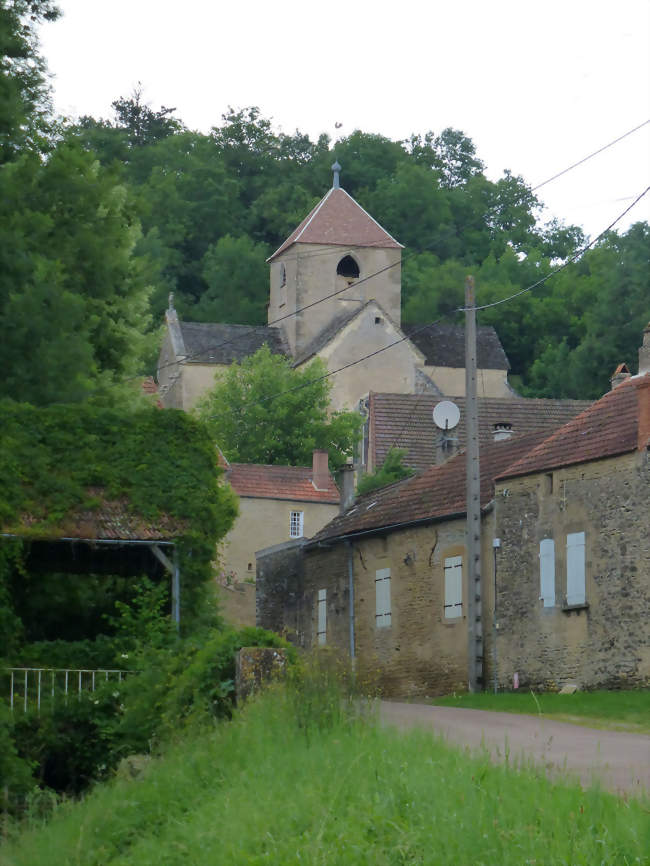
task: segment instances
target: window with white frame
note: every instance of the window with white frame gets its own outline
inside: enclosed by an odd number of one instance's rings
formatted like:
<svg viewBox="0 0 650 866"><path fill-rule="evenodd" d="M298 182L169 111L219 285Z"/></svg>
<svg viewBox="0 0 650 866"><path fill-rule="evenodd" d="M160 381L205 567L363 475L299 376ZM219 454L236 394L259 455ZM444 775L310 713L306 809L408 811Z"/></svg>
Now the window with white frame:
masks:
<svg viewBox="0 0 650 866"><path fill-rule="evenodd" d="M585 604L586 600L585 577L585 531L567 534L566 549L566 602L568 606Z"/></svg>
<svg viewBox="0 0 650 866"><path fill-rule="evenodd" d="M304 512L300 511L291 511L290 516L290 538L301 538L304 533Z"/></svg>
<svg viewBox="0 0 650 866"><path fill-rule="evenodd" d="M444 611L445 619L456 619L462 616L462 556L445 557L444 564Z"/></svg>
<svg viewBox="0 0 650 866"><path fill-rule="evenodd" d="M544 607L555 607L555 547L554 540L550 538L545 538L540 543L539 550L540 572L540 598L543 602Z"/></svg>
<svg viewBox="0 0 650 866"><path fill-rule="evenodd" d="M376 627L387 627L391 625L391 595L390 586L391 572L390 568L384 568L376 571L375 583L376 593Z"/></svg>
<svg viewBox="0 0 650 866"><path fill-rule="evenodd" d="M318 589L317 614L317 640L319 645L326 645L327 625L327 589Z"/></svg>

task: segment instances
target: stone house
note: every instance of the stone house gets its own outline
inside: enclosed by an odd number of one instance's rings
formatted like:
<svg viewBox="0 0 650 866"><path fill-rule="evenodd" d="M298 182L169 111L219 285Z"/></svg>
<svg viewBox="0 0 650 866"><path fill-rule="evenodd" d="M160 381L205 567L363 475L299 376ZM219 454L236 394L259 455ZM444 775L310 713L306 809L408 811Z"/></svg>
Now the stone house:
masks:
<svg viewBox="0 0 650 866"><path fill-rule="evenodd" d="M310 539L257 551L257 624L286 633L299 645L308 648L326 644L353 656L358 669L379 672L380 685L386 695L432 695L467 688L467 620L465 486L465 455L460 455L410 478L360 497L351 508L341 514ZM481 455L481 497L483 530L484 620L491 610L493 516L493 478L543 440L543 432L487 444Z"/></svg>
<svg viewBox="0 0 650 866"><path fill-rule="evenodd" d="M573 681L583 688L648 685L650 675L650 326L640 353L639 375L632 377L624 366L616 371L612 391L549 433L549 429L487 443L481 446L481 665L483 683L511 689L515 672L521 685L552 689ZM459 454L410 478L362 496L312 538L257 552L257 624L287 632L300 646L332 645L353 657L358 668L378 671L385 695L431 695L465 688L468 680L465 455Z"/></svg>
<svg viewBox="0 0 650 866"><path fill-rule="evenodd" d="M314 450L312 467L225 463L226 478L239 498L239 515L234 525L223 541L219 556L221 571L218 580L219 596L224 614L229 621L243 625L255 625L255 550L314 535L339 512L340 493L329 470L327 451Z"/></svg>
<svg viewBox="0 0 650 866"><path fill-rule="evenodd" d="M549 689L570 681L584 688L648 685L650 677L650 363L645 372L632 378L623 371L622 382L595 404L552 435L497 478L495 496L496 521L501 542L498 558L497 620L499 625L497 644L498 682L506 687L516 671L522 685ZM646 329L645 342L649 352L650 332Z"/></svg>
<svg viewBox="0 0 650 866"><path fill-rule="evenodd" d="M269 259L270 285L267 326L252 326L180 322L171 302L166 315L166 329L158 362L158 379L162 403L167 407L190 409L226 366L253 353L266 342L272 352L286 355L298 368L319 357L330 372L341 370L332 380L331 404L333 409L356 409L372 390L409 394L428 392L438 394L464 394L464 371L463 328L451 325L419 325L403 330L401 323L401 267L402 245L385 230L338 184L338 168L334 166L334 185ZM479 379L484 395L505 398L515 396L507 381L509 364L493 327L478 328ZM379 351L390 345L390 352Z"/></svg>

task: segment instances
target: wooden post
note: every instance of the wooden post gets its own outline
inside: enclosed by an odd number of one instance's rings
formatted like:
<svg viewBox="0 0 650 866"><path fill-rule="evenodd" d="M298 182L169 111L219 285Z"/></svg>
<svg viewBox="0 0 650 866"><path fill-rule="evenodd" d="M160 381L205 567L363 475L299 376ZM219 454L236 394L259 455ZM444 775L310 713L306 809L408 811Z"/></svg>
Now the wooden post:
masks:
<svg viewBox="0 0 650 866"><path fill-rule="evenodd" d="M467 601L468 645L468 686L470 693L481 689L483 676L483 641L481 615L481 519L477 389L476 383L477 354L475 296L474 279L468 275L465 285L465 316L466 420L466 497Z"/></svg>

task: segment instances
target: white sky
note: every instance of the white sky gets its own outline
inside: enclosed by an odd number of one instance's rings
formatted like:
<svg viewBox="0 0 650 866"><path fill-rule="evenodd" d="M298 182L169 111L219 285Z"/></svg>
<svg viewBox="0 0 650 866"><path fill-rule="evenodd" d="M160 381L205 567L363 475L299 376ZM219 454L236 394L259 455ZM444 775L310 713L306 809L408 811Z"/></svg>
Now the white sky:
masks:
<svg viewBox="0 0 650 866"><path fill-rule="evenodd" d="M58 0L65 16L42 29L42 49L54 78L55 109L69 116L112 117L110 103L119 96L129 96L138 81L143 83L145 100L154 108L171 105L188 127L208 132L228 107L256 105L286 133L298 128L314 137L324 131L335 137L335 122L343 124L339 134L347 135L357 128L395 138L452 126L471 136L492 180L509 168L533 186L650 118L650 0L504 0L459 2L362 0L327 5L296 0L226 2L218 0ZM554 216L582 226L592 237L602 231L650 182L650 124L539 192L547 207L542 219ZM617 227L620 231L639 219L650 220L650 192Z"/></svg>

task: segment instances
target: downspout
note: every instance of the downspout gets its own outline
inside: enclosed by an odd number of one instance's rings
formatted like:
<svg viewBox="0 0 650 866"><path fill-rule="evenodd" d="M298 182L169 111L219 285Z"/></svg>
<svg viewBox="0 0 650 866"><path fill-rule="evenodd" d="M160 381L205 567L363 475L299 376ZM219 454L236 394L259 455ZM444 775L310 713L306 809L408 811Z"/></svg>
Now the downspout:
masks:
<svg viewBox="0 0 650 866"><path fill-rule="evenodd" d="M349 630L350 652L351 663L354 671L356 662L355 651L355 620L354 603L355 599L354 590L354 568L353 557L354 551L353 544L350 540L346 540L346 544L348 553L349 610Z"/></svg>

